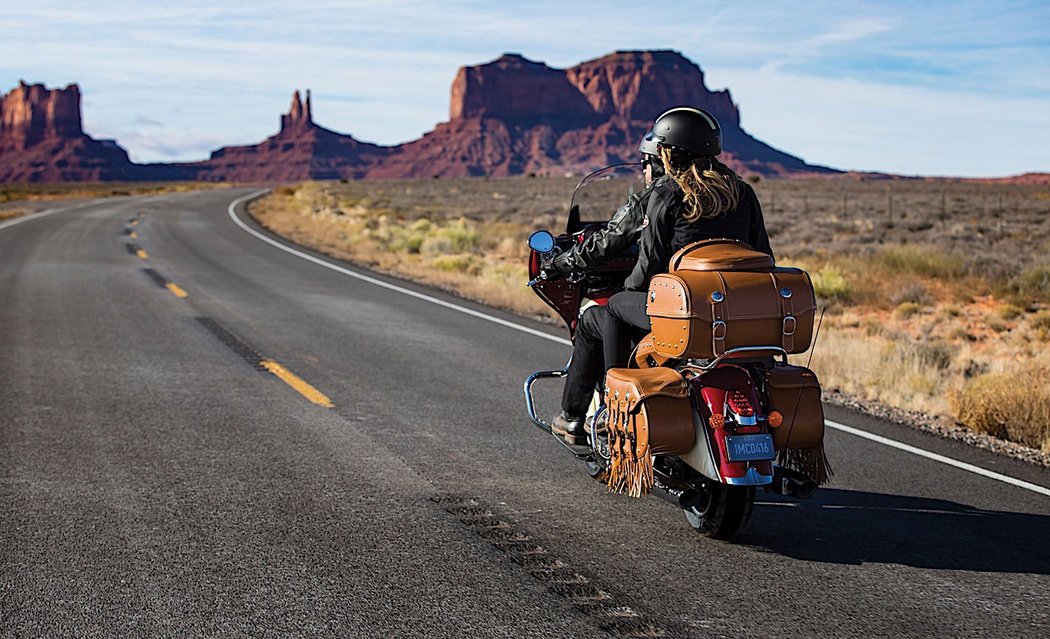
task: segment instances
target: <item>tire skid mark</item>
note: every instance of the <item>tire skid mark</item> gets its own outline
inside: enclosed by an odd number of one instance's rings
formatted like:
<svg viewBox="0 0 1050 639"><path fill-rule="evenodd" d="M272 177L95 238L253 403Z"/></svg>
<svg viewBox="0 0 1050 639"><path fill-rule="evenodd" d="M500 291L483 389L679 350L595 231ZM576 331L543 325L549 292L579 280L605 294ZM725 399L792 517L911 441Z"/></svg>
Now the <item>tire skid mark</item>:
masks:
<svg viewBox="0 0 1050 639"><path fill-rule="evenodd" d="M141 270L159 287L167 290L180 299L185 299L188 295L186 291L172 281L168 280L153 269L149 268L145 268Z"/></svg>
<svg viewBox="0 0 1050 639"><path fill-rule="evenodd" d="M267 372L262 363L265 358L256 350L215 320L208 317L196 317L197 321L213 334L222 343L260 372Z"/></svg>
<svg viewBox="0 0 1050 639"><path fill-rule="evenodd" d="M167 280L156 271L151 268L143 268L142 271L145 274L155 283L161 288L167 288L169 281Z"/></svg>
<svg viewBox="0 0 1050 639"><path fill-rule="evenodd" d="M440 495L430 498L433 502L455 517L469 529L503 553L514 563L522 567L535 579L543 584L551 593L567 600L578 610L597 624L601 632L614 637L647 638L683 636L658 625L629 606L624 600L605 589L588 577L576 571L565 561L551 553L527 533L518 529L476 498L450 495Z"/></svg>
<svg viewBox="0 0 1050 639"><path fill-rule="evenodd" d="M328 408L335 407L330 399L311 385L303 380L279 363L265 356L220 323L210 317L196 317L197 321L223 343L258 371L271 374L313 403Z"/></svg>

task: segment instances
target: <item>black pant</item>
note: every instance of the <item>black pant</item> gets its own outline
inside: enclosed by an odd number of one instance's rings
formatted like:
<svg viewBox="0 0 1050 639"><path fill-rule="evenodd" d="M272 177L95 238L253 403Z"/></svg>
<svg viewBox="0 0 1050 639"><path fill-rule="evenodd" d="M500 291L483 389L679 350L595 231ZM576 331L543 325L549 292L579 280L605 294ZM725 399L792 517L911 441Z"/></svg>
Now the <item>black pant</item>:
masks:
<svg viewBox="0 0 1050 639"><path fill-rule="evenodd" d="M631 352L638 341L651 331L651 324L646 311L646 293L641 291L625 291L616 294L611 297L606 308L604 332L604 356L606 369L627 367Z"/></svg>
<svg viewBox="0 0 1050 639"><path fill-rule="evenodd" d="M567 414L577 417L585 416L597 383L603 378L605 370L603 354L603 331L608 311L604 306L593 306L585 311L579 320L574 340L573 356L567 375L563 393L562 408Z"/></svg>
<svg viewBox="0 0 1050 639"><path fill-rule="evenodd" d="M650 332L650 322L646 312L646 292L621 292L611 297L607 306L595 306L586 310L579 321L575 337L572 361L566 379L561 408L569 415L581 417L585 415L596 386L604 377L605 370L626 367L632 350L636 342Z"/></svg>

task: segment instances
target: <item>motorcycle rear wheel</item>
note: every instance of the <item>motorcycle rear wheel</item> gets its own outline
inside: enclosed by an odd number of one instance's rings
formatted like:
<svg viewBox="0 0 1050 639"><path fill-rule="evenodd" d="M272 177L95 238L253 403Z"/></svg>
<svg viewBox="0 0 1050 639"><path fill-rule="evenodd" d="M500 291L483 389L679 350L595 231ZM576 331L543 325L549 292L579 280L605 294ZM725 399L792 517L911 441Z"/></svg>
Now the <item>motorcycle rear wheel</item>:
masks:
<svg viewBox="0 0 1050 639"><path fill-rule="evenodd" d="M682 510L689 525L699 533L712 538L722 540L729 540L741 530L750 518L755 498L756 491L754 486L728 486L721 484L709 484L700 502L692 508Z"/></svg>

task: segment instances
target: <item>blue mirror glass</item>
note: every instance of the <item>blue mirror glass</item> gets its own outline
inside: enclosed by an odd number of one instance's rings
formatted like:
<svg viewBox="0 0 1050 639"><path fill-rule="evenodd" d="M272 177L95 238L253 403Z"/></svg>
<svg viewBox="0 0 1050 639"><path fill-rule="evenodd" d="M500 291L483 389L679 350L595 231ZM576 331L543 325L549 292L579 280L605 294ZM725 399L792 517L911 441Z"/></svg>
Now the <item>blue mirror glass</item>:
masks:
<svg viewBox="0 0 1050 639"><path fill-rule="evenodd" d="M542 229L531 234L528 239L528 244L531 249L541 253L547 253L553 250L555 245L555 237L548 231Z"/></svg>

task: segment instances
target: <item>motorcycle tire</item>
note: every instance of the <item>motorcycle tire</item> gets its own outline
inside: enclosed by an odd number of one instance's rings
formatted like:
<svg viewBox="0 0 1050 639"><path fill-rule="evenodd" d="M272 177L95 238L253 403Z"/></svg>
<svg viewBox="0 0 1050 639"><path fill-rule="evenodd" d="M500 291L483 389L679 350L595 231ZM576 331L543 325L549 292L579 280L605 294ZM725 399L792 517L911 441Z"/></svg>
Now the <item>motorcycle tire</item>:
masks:
<svg viewBox="0 0 1050 639"><path fill-rule="evenodd" d="M721 484L713 484L708 487L701 502L692 508L683 510L686 520L695 531L708 537L721 540L729 540L741 530L750 518L755 498L756 491L754 486L728 486Z"/></svg>
<svg viewBox="0 0 1050 639"><path fill-rule="evenodd" d="M593 460L588 460L584 462L586 470L589 476L600 483L605 484L608 476L608 471L606 466Z"/></svg>

